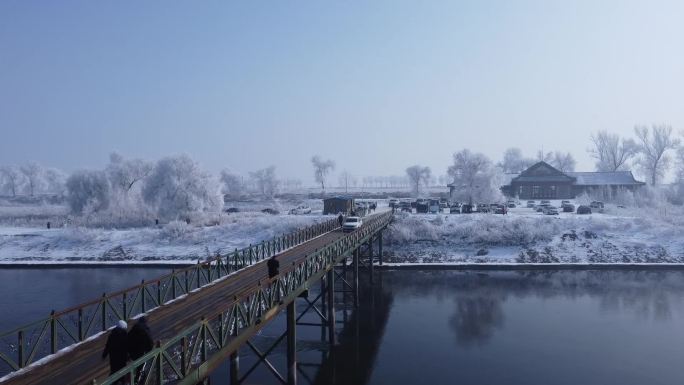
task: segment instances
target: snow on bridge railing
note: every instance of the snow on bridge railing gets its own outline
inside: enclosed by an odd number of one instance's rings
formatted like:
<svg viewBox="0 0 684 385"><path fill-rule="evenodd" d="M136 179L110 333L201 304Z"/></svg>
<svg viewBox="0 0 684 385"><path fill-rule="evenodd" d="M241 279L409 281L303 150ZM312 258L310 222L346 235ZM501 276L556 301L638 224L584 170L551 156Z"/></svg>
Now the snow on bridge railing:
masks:
<svg viewBox="0 0 684 385"><path fill-rule="evenodd" d="M23 368L40 359L55 353L64 348L83 341L115 325L118 320L122 319L126 320L151 310L237 271L301 244L339 227L338 219L331 219L249 247L224 254L219 253L213 258L170 273L152 280L143 280L140 284L109 294L104 294L99 298L59 311L52 311L48 317L0 334L0 377Z"/></svg>
<svg viewBox="0 0 684 385"><path fill-rule="evenodd" d="M343 256L357 248L371 236L389 224L392 218L392 212L386 212L370 218L365 226L308 255L302 262L282 268L278 276L259 282L255 287L226 303L225 307L210 314L198 315L199 321L166 341L157 341L154 349L101 382L91 381L95 385L113 385L122 380L133 378L139 373L145 384L155 384L160 385L170 382L177 384L198 384L220 361L214 360L211 356L221 351L223 357L237 348L259 329L278 314L276 310L281 309L296 298L303 290L319 280ZM144 383L134 381L132 385Z"/></svg>

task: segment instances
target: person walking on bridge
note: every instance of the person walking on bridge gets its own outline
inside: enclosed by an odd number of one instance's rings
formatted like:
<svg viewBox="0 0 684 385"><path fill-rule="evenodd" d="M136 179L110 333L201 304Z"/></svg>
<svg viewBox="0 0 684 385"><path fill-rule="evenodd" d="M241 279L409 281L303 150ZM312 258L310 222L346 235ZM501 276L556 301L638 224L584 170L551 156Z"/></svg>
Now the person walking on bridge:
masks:
<svg viewBox="0 0 684 385"><path fill-rule="evenodd" d="M279 261L277 260L275 255L274 255L267 261L267 265L269 278L273 278L279 274Z"/></svg>
<svg viewBox="0 0 684 385"><path fill-rule="evenodd" d="M110 367L110 375L120 370L126 366L128 359L128 347L127 330L128 324L121 319L109 335L102 356L103 361L109 355Z"/></svg>
<svg viewBox="0 0 684 385"><path fill-rule="evenodd" d="M128 351L131 358L134 361L138 359L148 352L152 350L153 346L153 339L152 339L149 327L147 323L146 317L142 316L128 333ZM145 366L137 368L136 375L136 384L142 381L141 375Z"/></svg>
<svg viewBox="0 0 684 385"><path fill-rule="evenodd" d="M337 219L338 219L339 226L342 227L344 221L344 217L342 213L340 213Z"/></svg>

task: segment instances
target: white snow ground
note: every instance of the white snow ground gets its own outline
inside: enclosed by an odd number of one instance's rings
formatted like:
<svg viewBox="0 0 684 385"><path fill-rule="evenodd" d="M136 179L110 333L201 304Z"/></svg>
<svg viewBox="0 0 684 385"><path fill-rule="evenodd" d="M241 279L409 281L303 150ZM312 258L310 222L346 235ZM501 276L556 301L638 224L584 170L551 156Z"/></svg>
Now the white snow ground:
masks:
<svg viewBox="0 0 684 385"><path fill-rule="evenodd" d="M676 213L647 212L613 207L606 207L606 213L583 215L564 213L558 216L546 216L526 208L512 209L508 215L480 214L461 215L455 214L399 214L386 237L386 261L392 263L583 263L684 263L684 227L682 218Z"/></svg>
<svg viewBox="0 0 684 385"><path fill-rule="evenodd" d="M322 215L271 215L255 212L234 213L225 217L220 225L205 227L198 227L180 222L173 222L160 227L126 229L120 230L77 227L52 229L16 227L0 227L0 263L111 262L171 262L183 263L192 262L232 250L260 242L330 218Z"/></svg>

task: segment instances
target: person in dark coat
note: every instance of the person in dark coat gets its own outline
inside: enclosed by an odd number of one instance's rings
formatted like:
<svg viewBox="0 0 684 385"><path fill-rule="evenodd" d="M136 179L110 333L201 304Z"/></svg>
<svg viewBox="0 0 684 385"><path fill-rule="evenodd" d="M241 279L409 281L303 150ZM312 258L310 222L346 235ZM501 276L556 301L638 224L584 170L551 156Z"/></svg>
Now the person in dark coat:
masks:
<svg viewBox="0 0 684 385"><path fill-rule="evenodd" d="M340 228L343 224L344 220L344 216L340 213L338 217L338 221Z"/></svg>
<svg viewBox="0 0 684 385"><path fill-rule="evenodd" d="M269 278L273 278L279 274L279 263L274 254L267 262L268 272Z"/></svg>
<svg viewBox="0 0 684 385"><path fill-rule="evenodd" d="M120 370L126 366L128 359L128 348L127 325L126 321L120 320L109 335L102 356L103 361L109 355L110 367L110 375Z"/></svg>
<svg viewBox="0 0 684 385"><path fill-rule="evenodd" d="M138 318L138 321L128 333L128 349L130 358L134 361L141 357L148 352L152 350L154 344L148 324L145 316ZM138 368L136 371L136 383L140 383L143 381L142 374L144 366Z"/></svg>
<svg viewBox="0 0 684 385"><path fill-rule="evenodd" d="M136 360L153 349L153 342L149 328L145 317L140 317L138 321L129 332L128 334L129 354L132 360Z"/></svg>

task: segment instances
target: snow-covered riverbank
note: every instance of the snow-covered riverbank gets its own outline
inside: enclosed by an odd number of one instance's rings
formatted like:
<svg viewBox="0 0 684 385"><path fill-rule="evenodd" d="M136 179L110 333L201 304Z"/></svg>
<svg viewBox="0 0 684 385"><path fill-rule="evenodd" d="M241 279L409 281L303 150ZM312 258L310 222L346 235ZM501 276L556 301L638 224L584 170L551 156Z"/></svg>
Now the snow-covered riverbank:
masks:
<svg viewBox="0 0 684 385"><path fill-rule="evenodd" d="M413 215L399 214L386 237L385 261L393 263L550 263L590 264L595 263L684 263L684 227L677 217L653 215L636 216L637 213L626 210L618 216L614 213L585 215L565 214L558 216L545 216L528 209L513 209L510 215L477 214L467 215Z"/></svg>
<svg viewBox="0 0 684 385"><path fill-rule="evenodd" d="M326 215L271 215L255 212L233 213L223 218L219 225L207 227L188 225L183 222L172 222L163 226L126 229L121 230L78 227L51 229L52 230L23 227L0 227L0 263L79 263L116 262L120 263L143 262L170 262L175 263L192 262L232 250L242 248L309 225L329 219Z"/></svg>

